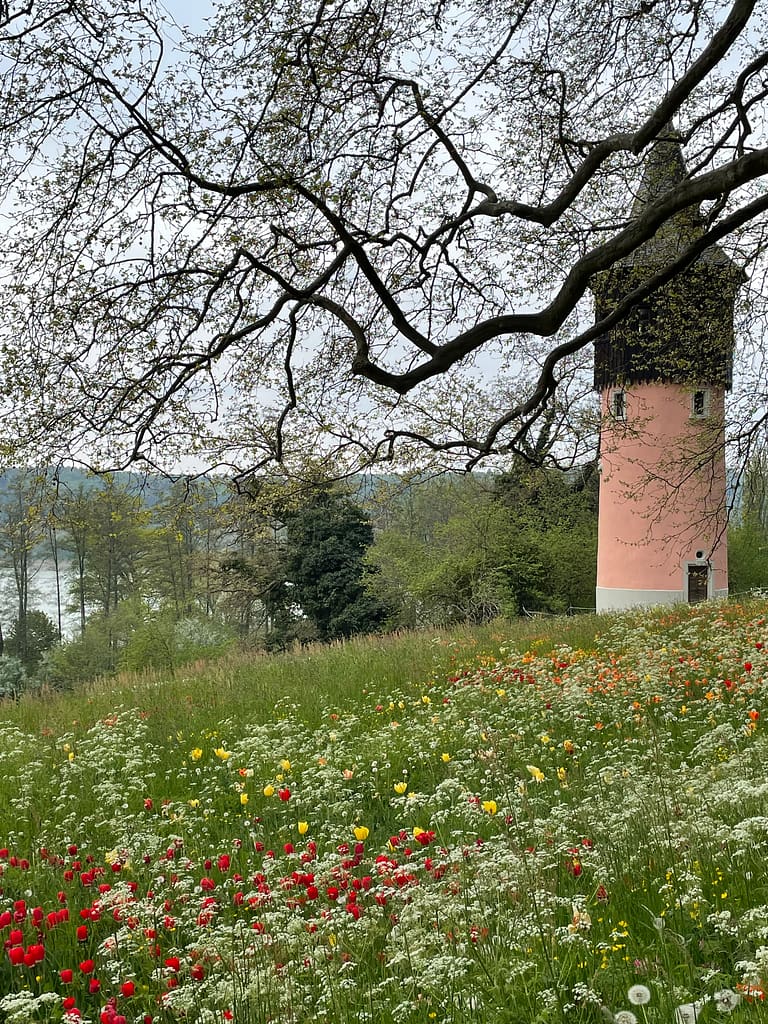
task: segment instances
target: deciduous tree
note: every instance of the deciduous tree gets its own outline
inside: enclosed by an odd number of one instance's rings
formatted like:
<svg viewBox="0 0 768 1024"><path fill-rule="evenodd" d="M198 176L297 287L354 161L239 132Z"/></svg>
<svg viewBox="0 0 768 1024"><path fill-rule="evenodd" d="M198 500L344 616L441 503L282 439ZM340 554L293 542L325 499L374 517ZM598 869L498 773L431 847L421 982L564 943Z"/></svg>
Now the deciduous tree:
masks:
<svg viewBox="0 0 768 1024"><path fill-rule="evenodd" d="M763 447L753 451L742 473L734 482L735 487L734 502L736 506L729 525L728 538L729 582L731 594L742 594L750 590L768 588L768 453Z"/></svg>
<svg viewBox="0 0 768 1024"><path fill-rule="evenodd" d="M444 459L468 462L525 450L523 438L545 409L556 407L559 433L570 432L585 385L577 369L591 342L715 243L733 236L739 263L761 274L768 151L764 134L768 60L764 8L754 0L657 0L620 4L548 0L371 3L367 0L224 0L200 34L173 23L158 5L127 0L8 0L0 33L0 165L5 332L0 373L12 446L47 460L58 453L111 464L137 458L171 462L183 454L223 466L320 463L332 456L350 468L385 457L405 460L414 445L428 445ZM588 288L593 279L630 254L685 209L697 211L697 231L594 324ZM674 123L684 145L690 173L633 214L631 201L646 154ZM493 388L476 383L491 373Z"/></svg>
<svg viewBox="0 0 768 1024"><path fill-rule="evenodd" d="M12 573L14 596L15 617L13 621L14 655L26 664L30 657L31 649L27 633L28 618L31 612L31 598L35 578L41 567L42 557L35 557L35 549L44 540L45 526L42 508L46 489L44 476L32 470L18 470L5 474L0 501L0 551Z"/></svg>
<svg viewBox="0 0 768 1024"><path fill-rule="evenodd" d="M501 615L519 615L524 609L565 612L569 607L593 607L597 515L594 481L565 476L557 470L531 467L521 460L504 476L475 475L421 483L398 504L393 502L388 525L378 536L368 558L380 568L380 590L394 610L397 625L414 626L468 620L479 622Z"/></svg>

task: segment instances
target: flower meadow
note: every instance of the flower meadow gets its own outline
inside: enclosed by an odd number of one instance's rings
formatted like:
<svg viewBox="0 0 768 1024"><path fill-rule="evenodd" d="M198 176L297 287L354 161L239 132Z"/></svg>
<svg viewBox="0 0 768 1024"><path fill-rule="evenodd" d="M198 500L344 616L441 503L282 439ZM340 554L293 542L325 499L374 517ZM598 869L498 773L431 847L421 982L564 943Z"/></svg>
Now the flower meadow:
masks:
<svg viewBox="0 0 768 1024"><path fill-rule="evenodd" d="M357 679L310 715L298 690L266 708L257 698L260 666L253 662L253 712L241 692L236 713L199 714L192 680L184 707L184 681L147 680L104 715L72 717L76 694L56 721L26 728L12 704L0 721L0 1022L57 1021L114 1024L254 1022L498 1022L601 1021L684 1024L733 1018L749 1022L768 1020L768 742L768 626L765 606L726 603L605 619L593 650L572 649L542 636L523 654L510 645L491 652L455 646L453 669L407 680ZM311 658L306 658L306 693L318 702ZM431 641L443 654L455 641L438 637Z"/></svg>

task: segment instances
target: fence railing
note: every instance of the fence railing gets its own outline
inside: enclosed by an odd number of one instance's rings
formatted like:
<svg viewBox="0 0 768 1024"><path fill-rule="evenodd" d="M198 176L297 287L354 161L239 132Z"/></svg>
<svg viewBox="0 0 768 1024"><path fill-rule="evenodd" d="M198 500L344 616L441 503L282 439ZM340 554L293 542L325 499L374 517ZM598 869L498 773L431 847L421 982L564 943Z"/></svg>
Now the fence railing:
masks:
<svg viewBox="0 0 768 1024"><path fill-rule="evenodd" d="M564 614L570 616L581 614L593 614L597 611L595 607L577 606L569 605L565 612L555 612L539 610L531 610L522 605L522 611L523 615L531 619L544 618L556 618L560 617Z"/></svg>

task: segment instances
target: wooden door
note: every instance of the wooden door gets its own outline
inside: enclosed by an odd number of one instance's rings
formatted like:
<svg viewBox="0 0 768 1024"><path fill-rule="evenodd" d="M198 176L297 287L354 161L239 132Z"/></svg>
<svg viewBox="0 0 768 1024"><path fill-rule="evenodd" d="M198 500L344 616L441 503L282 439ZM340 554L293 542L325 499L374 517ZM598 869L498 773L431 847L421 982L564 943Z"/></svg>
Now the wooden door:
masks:
<svg viewBox="0 0 768 1024"><path fill-rule="evenodd" d="M688 565L687 586L688 591L687 598L688 602L693 604L702 602L707 600L708 596L708 587L709 569L707 565Z"/></svg>

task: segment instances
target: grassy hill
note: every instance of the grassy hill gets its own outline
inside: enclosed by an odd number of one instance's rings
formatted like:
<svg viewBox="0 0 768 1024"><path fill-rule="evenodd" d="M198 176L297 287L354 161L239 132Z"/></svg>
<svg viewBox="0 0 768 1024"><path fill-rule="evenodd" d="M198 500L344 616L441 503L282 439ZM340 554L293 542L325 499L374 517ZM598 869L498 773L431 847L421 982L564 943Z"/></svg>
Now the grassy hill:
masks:
<svg viewBox="0 0 768 1024"><path fill-rule="evenodd" d="M5 945L0 970L0 1021L197 1022L327 1021L426 1022L666 1021L688 1024L726 1014L763 1021L763 981L768 979L768 749L763 732L768 672L766 606L725 604L600 619L554 620L450 633L359 641L282 657L231 660L171 677L122 678L84 691L2 706L0 726L0 931Z"/></svg>

